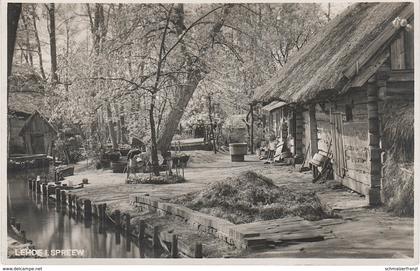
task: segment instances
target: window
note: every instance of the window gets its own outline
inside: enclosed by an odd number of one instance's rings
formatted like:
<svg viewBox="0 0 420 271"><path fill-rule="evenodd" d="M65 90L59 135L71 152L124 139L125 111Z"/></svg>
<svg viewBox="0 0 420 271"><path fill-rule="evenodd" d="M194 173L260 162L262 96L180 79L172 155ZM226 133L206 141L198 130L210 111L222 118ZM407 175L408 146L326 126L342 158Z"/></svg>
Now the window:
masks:
<svg viewBox="0 0 420 271"><path fill-rule="evenodd" d="M353 119L353 111L352 113L353 105L351 104L347 104L345 107L345 121L352 121Z"/></svg>

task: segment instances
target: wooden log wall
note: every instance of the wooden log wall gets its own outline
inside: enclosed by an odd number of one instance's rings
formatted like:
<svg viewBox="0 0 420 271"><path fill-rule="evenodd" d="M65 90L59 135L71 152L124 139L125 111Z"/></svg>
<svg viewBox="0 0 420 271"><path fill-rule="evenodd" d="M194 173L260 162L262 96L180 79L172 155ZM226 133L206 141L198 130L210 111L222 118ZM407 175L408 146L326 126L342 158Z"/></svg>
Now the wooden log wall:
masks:
<svg viewBox="0 0 420 271"><path fill-rule="evenodd" d="M364 195L368 194L370 185L370 176L368 138L368 127L367 100L366 89L361 88L359 89L352 89L347 95L343 96L332 103L318 104L314 107L315 115L315 121L317 136L317 145L313 142L316 142L313 135L315 129L312 130L311 137L311 145L314 144L321 150L326 152L331 141L331 129L332 125L329 111L342 113L344 118L342 135L343 139L345 162L345 177L334 176L336 179L342 182L342 184ZM350 107L352 114L352 120L346 120L346 107ZM309 121L309 130L311 130L311 109L308 113ZM313 153L315 150L311 148Z"/></svg>

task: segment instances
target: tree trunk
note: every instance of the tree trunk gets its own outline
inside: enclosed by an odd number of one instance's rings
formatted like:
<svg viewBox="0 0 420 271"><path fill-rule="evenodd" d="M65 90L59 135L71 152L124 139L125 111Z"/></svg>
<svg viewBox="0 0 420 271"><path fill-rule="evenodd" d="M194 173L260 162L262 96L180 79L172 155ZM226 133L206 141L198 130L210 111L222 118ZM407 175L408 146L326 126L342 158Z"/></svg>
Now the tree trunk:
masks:
<svg viewBox="0 0 420 271"><path fill-rule="evenodd" d="M13 59L14 50L16 38L16 33L18 25L22 5L19 3L8 3L7 12L8 16L7 17L7 31L8 35L7 42L7 76L10 76Z"/></svg>
<svg viewBox="0 0 420 271"><path fill-rule="evenodd" d="M39 64L40 72L43 79L47 79L46 78L45 72L43 66L42 51L39 36L36 23L37 17L35 7L36 6L32 5L32 16L34 31L35 39L37 47L38 52Z"/></svg>
<svg viewBox="0 0 420 271"><path fill-rule="evenodd" d="M125 144L127 144L128 143L126 135L125 119L124 115L125 109L124 111L124 107L121 103L120 108L120 114L119 119L120 117L121 133L121 142Z"/></svg>
<svg viewBox="0 0 420 271"><path fill-rule="evenodd" d="M250 138L251 154L254 154L254 107L252 103L250 106L251 117L250 132Z"/></svg>
<svg viewBox="0 0 420 271"><path fill-rule="evenodd" d="M181 40L181 50L189 65L197 67L191 70L188 74L186 83L179 87L180 89L178 98L168 117L162 130L158 142L158 148L163 154L169 150L172 139L183 115L185 109L198 85L203 78L201 73L201 69L204 64L198 65L191 63L192 61L185 44ZM202 58L204 58L208 51L213 48L212 43L214 41L215 37L221 30L224 24L225 19L228 17L232 5L228 4L223 8L223 14L214 25L207 37L208 42L205 46L201 48L197 61L199 62ZM184 24L184 13L183 4L177 4L175 11L176 16L174 22L176 30L178 36L182 35L187 28Z"/></svg>
<svg viewBox="0 0 420 271"><path fill-rule="evenodd" d="M159 139L157 143L159 149L161 153L165 153L169 150L172 139L176 131L185 109L187 106L195 90L202 78L199 71L194 71L188 75L188 79L186 84L179 87L179 90L177 99L169 114L164 126L160 133Z"/></svg>
<svg viewBox="0 0 420 271"><path fill-rule="evenodd" d="M216 154L217 152L215 138L213 123L212 112L212 106L211 95L208 95L207 100L208 98L208 113L210 125L210 136L212 141L213 149L214 153Z"/></svg>
<svg viewBox="0 0 420 271"><path fill-rule="evenodd" d="M116 140L116 135L112 118L112 114L111 107L110 103L108 102L106 106L107 106L107 117L108 123L109 135L111 139L112 145L113 150L114 150L118 149L117 138Z"/></svg>
<svg viewBox="0 0 420 271"><path fill-rule="evenodd" d="M51 82L53 83L57 83L58 81L57 68L57 61L56 44L55 23L55 5L54 3L50 3L47 7L48 8L49 20L49 28L50 46L51 66Z"/></svg>
<svg viewBox="0 0 420 271"><path fill-rule="evenodd" d="M26 48L28 64L33 68L33 59L32 50L30 42L29 26L27 20L26 13L28 12L23 12L21 18L25 32L25 43L24 45Z"/></svg>
<svg viewBox="0 0 420 271"><path fill-rule="evenodd" d="M151 139L152 147L151 151L152 165L152 169L155 176L159 176L159 163L157 150L158 150L157 146L156 137L156 130L154 116L155 98L155 94L153 94L151 98L150 108L149 113L149 120L151 131Z"/></svg>

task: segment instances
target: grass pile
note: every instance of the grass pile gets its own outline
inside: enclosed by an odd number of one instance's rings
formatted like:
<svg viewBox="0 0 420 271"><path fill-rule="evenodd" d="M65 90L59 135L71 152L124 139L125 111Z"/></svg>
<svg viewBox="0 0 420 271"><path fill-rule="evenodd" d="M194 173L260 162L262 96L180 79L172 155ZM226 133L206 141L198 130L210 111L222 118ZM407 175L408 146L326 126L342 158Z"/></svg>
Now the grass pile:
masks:
<svg viewBox="0 0 420 271"><path fill-rule="evenodd" d="M314 193L294 191L284 186L280 187L276 186L271 179L263 176L252 171L247 171L235 177L230 177L222 181L216 182L209 185L203 190L183 195L172 200L173 203L181 204L192 209L228 220L235 224L248 223L255 221L275 219L293 215L302 217L308 220L319 220L328 217Z"/></svg>

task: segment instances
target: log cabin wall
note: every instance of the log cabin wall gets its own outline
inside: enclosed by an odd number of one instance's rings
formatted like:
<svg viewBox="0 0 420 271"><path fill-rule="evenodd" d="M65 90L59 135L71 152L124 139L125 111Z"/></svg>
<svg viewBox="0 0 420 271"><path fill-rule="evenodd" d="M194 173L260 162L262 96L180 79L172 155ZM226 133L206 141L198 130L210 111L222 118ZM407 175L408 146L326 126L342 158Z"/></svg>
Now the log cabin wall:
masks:
<svg viewBox="0 0 420 271"><path fill-rule="evenodd" d="M25 122L25 118L17 118L16 117L8 119L9 139L9 154L21 154L25 153L25 147L24 143L23 138L19 136L19 133L22 128L23 127Z"/></svg>
<svg viewBox="0 0 420 271"><path fill-rule="evenodd" d="M315 104L315 114L317 134L318 149L322 152L328 152L332 153L334 141L332 137L332 127L333 123L332 118L332 114L340 114L343 120L342 125L342 148L344 159L343 168L344 176L339 176L335 172L335 179L351 189L365 195L368 193L370 185L369 164L368 122L367 107L367 98L366 89L362 88L350 90L347 95L339 97L335 101ZM306 115L305 128L305 135L310 136L310 130L308 121L309 117L309 111ZM308 138L304 140L308 143Z"/></svg>

